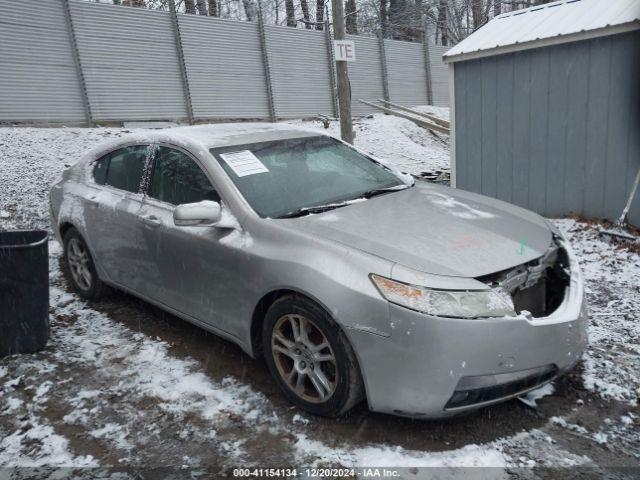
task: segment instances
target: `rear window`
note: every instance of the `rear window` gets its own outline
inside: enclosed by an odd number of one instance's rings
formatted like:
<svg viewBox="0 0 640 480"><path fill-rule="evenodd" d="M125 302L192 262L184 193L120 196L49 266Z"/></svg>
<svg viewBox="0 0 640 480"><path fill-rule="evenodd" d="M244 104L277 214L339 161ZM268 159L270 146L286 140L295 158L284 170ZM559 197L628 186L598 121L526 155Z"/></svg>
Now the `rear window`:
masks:
<svg viewBox="0 0 640 480"><path fill-rule="evenodd" d="M95 182L102 185L108 185L126 191L136 193L139 191L149 147L145 145L137 145L119 149L100 159L95 165L93 174Z"/></svg>

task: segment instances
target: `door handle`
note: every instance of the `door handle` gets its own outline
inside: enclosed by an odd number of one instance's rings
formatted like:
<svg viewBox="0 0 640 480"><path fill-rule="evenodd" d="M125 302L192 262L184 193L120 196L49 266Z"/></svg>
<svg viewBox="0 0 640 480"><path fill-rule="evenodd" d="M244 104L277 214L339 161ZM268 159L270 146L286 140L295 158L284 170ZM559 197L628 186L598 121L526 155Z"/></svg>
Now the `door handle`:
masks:
<svg viewBox="0 0 640 480"><path fill-rule="evenodd" d="M159 218L154 215L148 215L140 217L140 221L147 225L154 227L156 227L160 226L162 222Z"/></svg>
<svg viewBox="0 0 640 480"><path fill-rule="evenodd" d="M86 197L86 201L89 206L97 208L100 208L100 203L96 200L96 196L95 195L87 198Z"/></svg>

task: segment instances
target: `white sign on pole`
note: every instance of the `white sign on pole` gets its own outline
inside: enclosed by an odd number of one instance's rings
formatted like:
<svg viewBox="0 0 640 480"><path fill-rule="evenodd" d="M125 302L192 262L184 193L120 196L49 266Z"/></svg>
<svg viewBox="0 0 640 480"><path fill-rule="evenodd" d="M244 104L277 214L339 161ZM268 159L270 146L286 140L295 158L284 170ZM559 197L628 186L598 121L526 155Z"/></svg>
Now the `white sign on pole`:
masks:
<svg viewBox="0 0 640 480"><path fill-rule="evenodd" d="M354 41L350 40L334 40L334 53L336 61L348 61L346 62L356 61L356 55Z"/></svg>

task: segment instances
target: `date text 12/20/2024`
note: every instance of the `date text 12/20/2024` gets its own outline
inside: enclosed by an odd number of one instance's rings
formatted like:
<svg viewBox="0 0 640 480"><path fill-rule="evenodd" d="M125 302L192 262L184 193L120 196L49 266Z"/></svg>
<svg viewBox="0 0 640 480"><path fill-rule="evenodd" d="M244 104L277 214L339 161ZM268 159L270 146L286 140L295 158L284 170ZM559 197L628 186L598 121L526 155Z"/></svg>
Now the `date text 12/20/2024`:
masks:
<svg viewBox="0 0 640 480"><path fill-rule="evenodd" d="M300 476L307 478L338 478L342 479L377 478L395 478L400 476L399 470L391 468L292 468L235 468L233 471L233 477L240 478L282 478L289 477L296 478Z"/></svg>

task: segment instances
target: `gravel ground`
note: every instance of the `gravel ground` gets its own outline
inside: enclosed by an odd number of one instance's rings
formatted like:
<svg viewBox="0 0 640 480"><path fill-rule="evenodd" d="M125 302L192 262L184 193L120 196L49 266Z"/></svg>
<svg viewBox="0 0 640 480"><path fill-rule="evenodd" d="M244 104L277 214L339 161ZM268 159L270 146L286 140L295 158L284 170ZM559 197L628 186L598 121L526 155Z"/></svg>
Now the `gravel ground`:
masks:
<svg viewBox="0 0 640 480"><path fill-rule="evenodd" d="M640 255L604 242L593 223L561 218L556 222L571 241L584 271L591 316L589 348L577 369L526 401L515 400L447 421L414 421L371 413L362 405L346 418L328 421L296 411L280 396L264 365L241 352L239 348L128 295L117 292L101 302L87 304L70 291L60 269L60 245L50 241L51 311L52 339L43 352L0 359L0 467L22 467L12 471L15 478L50 475L133 478L133 470L167 467L187 478L204 477L219 469L242 467L340 466L355 467L486 467L472 472L493 477L556 478L559 468L578 468L582 475L595 478L613 467L635 467L621 472L630 475L640 472L640 322ZM0 228L48 228L47 188L80 153L101 140L124 134L125 128L66 129L0 128ZM357 122L357 144L413 173L447 170L448 154L446 139L433 137L407 121L381 114ZM406 478L422 478L426 470L406 469L400 472ZM437 470L446 477L460 470Z"/></svg>

